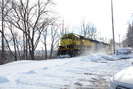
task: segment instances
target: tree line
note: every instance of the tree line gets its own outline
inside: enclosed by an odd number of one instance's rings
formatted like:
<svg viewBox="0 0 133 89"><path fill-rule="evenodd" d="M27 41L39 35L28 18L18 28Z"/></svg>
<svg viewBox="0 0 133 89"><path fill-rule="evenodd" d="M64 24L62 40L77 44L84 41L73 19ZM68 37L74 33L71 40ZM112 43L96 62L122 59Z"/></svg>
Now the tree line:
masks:
<svg viewBox="0 0 133 89"><path fill-rule="evenodd" d="M9 60L12 56L14 61L21 60L36 60L35 56L35 52L39 44L43 45L42 46L42 53L43 51L42 59L48 59L52 58L53 54L55 48L58 47L59 41L59 40L63 34L69 33L69 27L67 26L66 25L64 21L60 21L59 23L59 17L57 13L52 9L56 4L51 0L36 0L36 2L33 2L33 0L1 0L0 3L0 15L1 27L0 31L1 35L1 45L0 56L1 54L0 60L0 64L3 64L10 61ZM81 22L79 34L80 34L86 37L96 39L96 37L98 33L95 26L91 23L86 23L83 19ZM50 44L47 43L49 38L51 42ZM49 50L48 48L49 45Z"/></svg>

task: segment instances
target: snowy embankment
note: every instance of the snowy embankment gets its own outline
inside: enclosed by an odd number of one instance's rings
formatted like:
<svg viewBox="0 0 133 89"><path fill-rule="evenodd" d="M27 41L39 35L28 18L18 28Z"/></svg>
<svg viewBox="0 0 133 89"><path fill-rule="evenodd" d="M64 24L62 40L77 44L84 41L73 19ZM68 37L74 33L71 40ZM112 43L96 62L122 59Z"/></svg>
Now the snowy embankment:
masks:
<svg viewBox="0 0 133 89"><path fill-rule="evenodd" d="M96 89L96 87L99 89L107 89L108 84L111 76L115 74L117 72L121 70L130 66L131 66L132 62L133 62L133 58L129 59L119 60L120 57L116 56L112 56L103 54L93 54L91 55L79 57L70 58L58 59L47 60L39 61L19 61L10 63L3 65L0 66L0 89L80 89L84 88L89 89L89 88L94 89L92 88Z"/></svg>

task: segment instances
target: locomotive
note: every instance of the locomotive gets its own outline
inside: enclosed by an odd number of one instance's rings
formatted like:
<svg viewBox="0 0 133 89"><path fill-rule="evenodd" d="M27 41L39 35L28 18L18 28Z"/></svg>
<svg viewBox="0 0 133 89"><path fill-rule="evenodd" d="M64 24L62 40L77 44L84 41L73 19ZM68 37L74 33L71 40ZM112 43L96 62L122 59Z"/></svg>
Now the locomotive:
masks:
<svg viewBox="0 0 133 89"><path fill-rule="evenodd" d="M77 35L73 33L68 33L70 34L64 34L61 38L60 43L57 54L57 57L61 58L64 57L71 57L75 56L80 55L87 51L91 51L91 49L96 50L103 48L105 49L110 46L108 45L110 44L106 44L106 43L91 39L87 38L86 38L83 36Z"/></svg>

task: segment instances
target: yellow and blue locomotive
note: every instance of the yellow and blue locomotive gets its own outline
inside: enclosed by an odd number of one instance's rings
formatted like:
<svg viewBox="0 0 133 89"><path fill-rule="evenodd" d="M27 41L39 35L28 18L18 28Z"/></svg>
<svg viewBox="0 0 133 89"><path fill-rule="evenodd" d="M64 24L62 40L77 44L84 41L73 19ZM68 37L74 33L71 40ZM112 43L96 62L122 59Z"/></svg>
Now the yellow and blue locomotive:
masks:
<svg viewBox="0 0 133 89"><path fill-rule="evenodd" d="M99 45L100 47L102 43L102 47L106 47L108 45L102 42L99 42L99 41L86 38L82 36L71 33L68 34L66 34L61 37L60 44L58 50L57 57L71 57L83 54L85 52L83 51L89 50L93 48L94 50L98 48L99 48Z"/></svg>

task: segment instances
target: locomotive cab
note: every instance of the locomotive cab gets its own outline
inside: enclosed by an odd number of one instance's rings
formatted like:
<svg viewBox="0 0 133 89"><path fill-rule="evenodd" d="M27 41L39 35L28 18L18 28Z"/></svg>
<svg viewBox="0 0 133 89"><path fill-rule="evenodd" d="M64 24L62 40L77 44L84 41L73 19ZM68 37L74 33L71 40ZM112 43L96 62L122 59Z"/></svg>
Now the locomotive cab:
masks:
<svg viewBox="0 0 133 89"><path fill-rule="evenodd" d="M73 36L74 35L69 34L68 36L67 34L63 36L60 41L60 46L66 48L70 48L68 47L74 45Z"/></svg>
<svg viewBox="0 0 133 89"><path fill-rule="evenodd" d="M81 46L83 43L79 36L76 35L72 33L68 34L63 35L60 41L60 45L58 49L57 57L71 57L77 55L76 49L80 47L78 46Z"/></svg>

